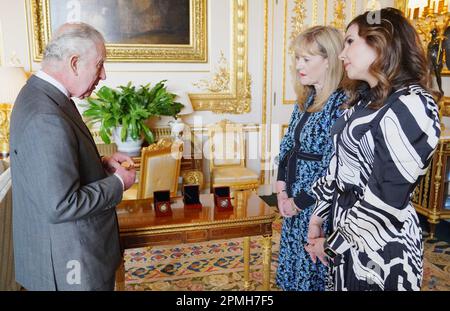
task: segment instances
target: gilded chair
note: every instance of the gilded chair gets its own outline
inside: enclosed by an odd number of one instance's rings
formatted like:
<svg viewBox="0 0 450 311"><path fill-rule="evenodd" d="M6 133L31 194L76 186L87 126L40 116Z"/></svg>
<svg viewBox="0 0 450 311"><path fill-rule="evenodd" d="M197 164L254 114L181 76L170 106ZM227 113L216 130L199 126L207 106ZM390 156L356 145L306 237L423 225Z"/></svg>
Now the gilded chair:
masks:
<svg viewBox="0 0 450 311"><path fill-rule="evenodd" d="M140 168L140 173L138 182L125 192L123 198L124 200L135 199L153 198L153 191L170 190L170 197L176 196L178 188L178 181L180 174L181 159L183 151L183 142L177 140L173 141L169 138L164 138L155 143L150 145L142 149L141 153Z"/></svg>
<svg viewBox="0 0 450 311"><path fill-rule="evenodd" d="M221 186L228 186L233 190L246 190L244 189L256 190L259 185L259 177L257 173L246 167L245 160L245 142L242 124L234 123L228 120L222 120L219 122L208 126L209 147L210 155L210 177L211 191L214 187Z"/></svg>

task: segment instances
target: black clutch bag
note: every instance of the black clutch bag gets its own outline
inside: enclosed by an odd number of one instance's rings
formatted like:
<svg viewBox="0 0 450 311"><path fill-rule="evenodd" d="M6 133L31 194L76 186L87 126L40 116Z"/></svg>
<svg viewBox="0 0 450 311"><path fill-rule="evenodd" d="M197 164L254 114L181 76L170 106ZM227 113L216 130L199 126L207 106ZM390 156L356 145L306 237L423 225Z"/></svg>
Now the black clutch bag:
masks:
<svg viewBox="0 0 450 311"><path fill-rule="evenodd" d="M184 207L187 209L202 209L202 205L199 198L199 194L200 190L199 185L184 185L183 190L183 199Z"/></svg>
<svg viewBox="0 0 450 311"><path fill-rule="evenodd" d="M220 211L228 211L233 209L233 207L231 203L230 192L230 188L228 187L215 187L214 190L214 199L215 207Z"/></svg>
<svg viewBox="0 0 450 311"><path fill-rule="evenodd" d="M170 191L166 190L164 191L155 191L154 194L154 201L155 215L159 217L162 216L171 216L172 212L170 204Z"/></svg>

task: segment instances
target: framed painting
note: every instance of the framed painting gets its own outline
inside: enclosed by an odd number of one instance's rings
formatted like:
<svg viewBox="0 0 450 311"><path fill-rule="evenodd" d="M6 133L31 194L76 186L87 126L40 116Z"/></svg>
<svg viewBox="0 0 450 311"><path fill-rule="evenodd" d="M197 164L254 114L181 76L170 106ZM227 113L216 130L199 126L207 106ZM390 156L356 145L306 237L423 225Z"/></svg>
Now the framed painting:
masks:
<svg viewBox="0 0 450 311"><path fill-rule="evenodd" d="M42 61L43 51L53 32L63 23L80 21L92 25L102 33L106 42L108 61L125 62L207 62L207 41L206 0L29 0L31 12L31 22L33 37L33 53L35 61Z"/></svg>

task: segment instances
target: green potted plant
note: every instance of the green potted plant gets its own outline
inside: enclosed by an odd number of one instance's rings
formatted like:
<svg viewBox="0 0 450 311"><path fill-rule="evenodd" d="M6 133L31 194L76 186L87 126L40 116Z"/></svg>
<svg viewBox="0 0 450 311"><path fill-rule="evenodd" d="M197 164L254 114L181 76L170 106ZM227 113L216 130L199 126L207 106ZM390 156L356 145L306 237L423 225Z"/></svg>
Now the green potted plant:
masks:
<svg viewBox="0 0 450 311"><path fill-rule="evenodd" d="M151 144L154 140L153 134L146 124L146 120L155 116L172 116L174 119L184 105L174 101L177 95L168 91L165 85L166 80L162 80L156 84L151 88L149 84L137 88L129 82L126 86L119 86L116 90L106 86L101 87L99 91L95 93L96 97L89 97L87 100L86 109L83 114L88 120L90 124L99 122L99 135L106 144L112 143L110 137L113 136L118 147L119 151L130 153L139 153L144 137Z"/></svg>

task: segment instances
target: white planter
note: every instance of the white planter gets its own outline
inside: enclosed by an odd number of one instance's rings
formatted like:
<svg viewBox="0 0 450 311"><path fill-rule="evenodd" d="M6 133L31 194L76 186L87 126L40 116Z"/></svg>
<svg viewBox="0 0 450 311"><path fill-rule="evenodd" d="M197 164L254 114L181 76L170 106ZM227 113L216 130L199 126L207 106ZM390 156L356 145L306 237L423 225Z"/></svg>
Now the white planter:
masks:
<svg viewBox="0 0 450 311"><path fill-rule="evenodd" d="M141 146L143 142L143 139L135 140L133 140L128 134L126 141L122 142L120 135L122 128L122 126L118 126L120 127L116 127L113 131L113 137L116 144L119 152L123 152L133 156L139 155L141 150Z"/></svg>

